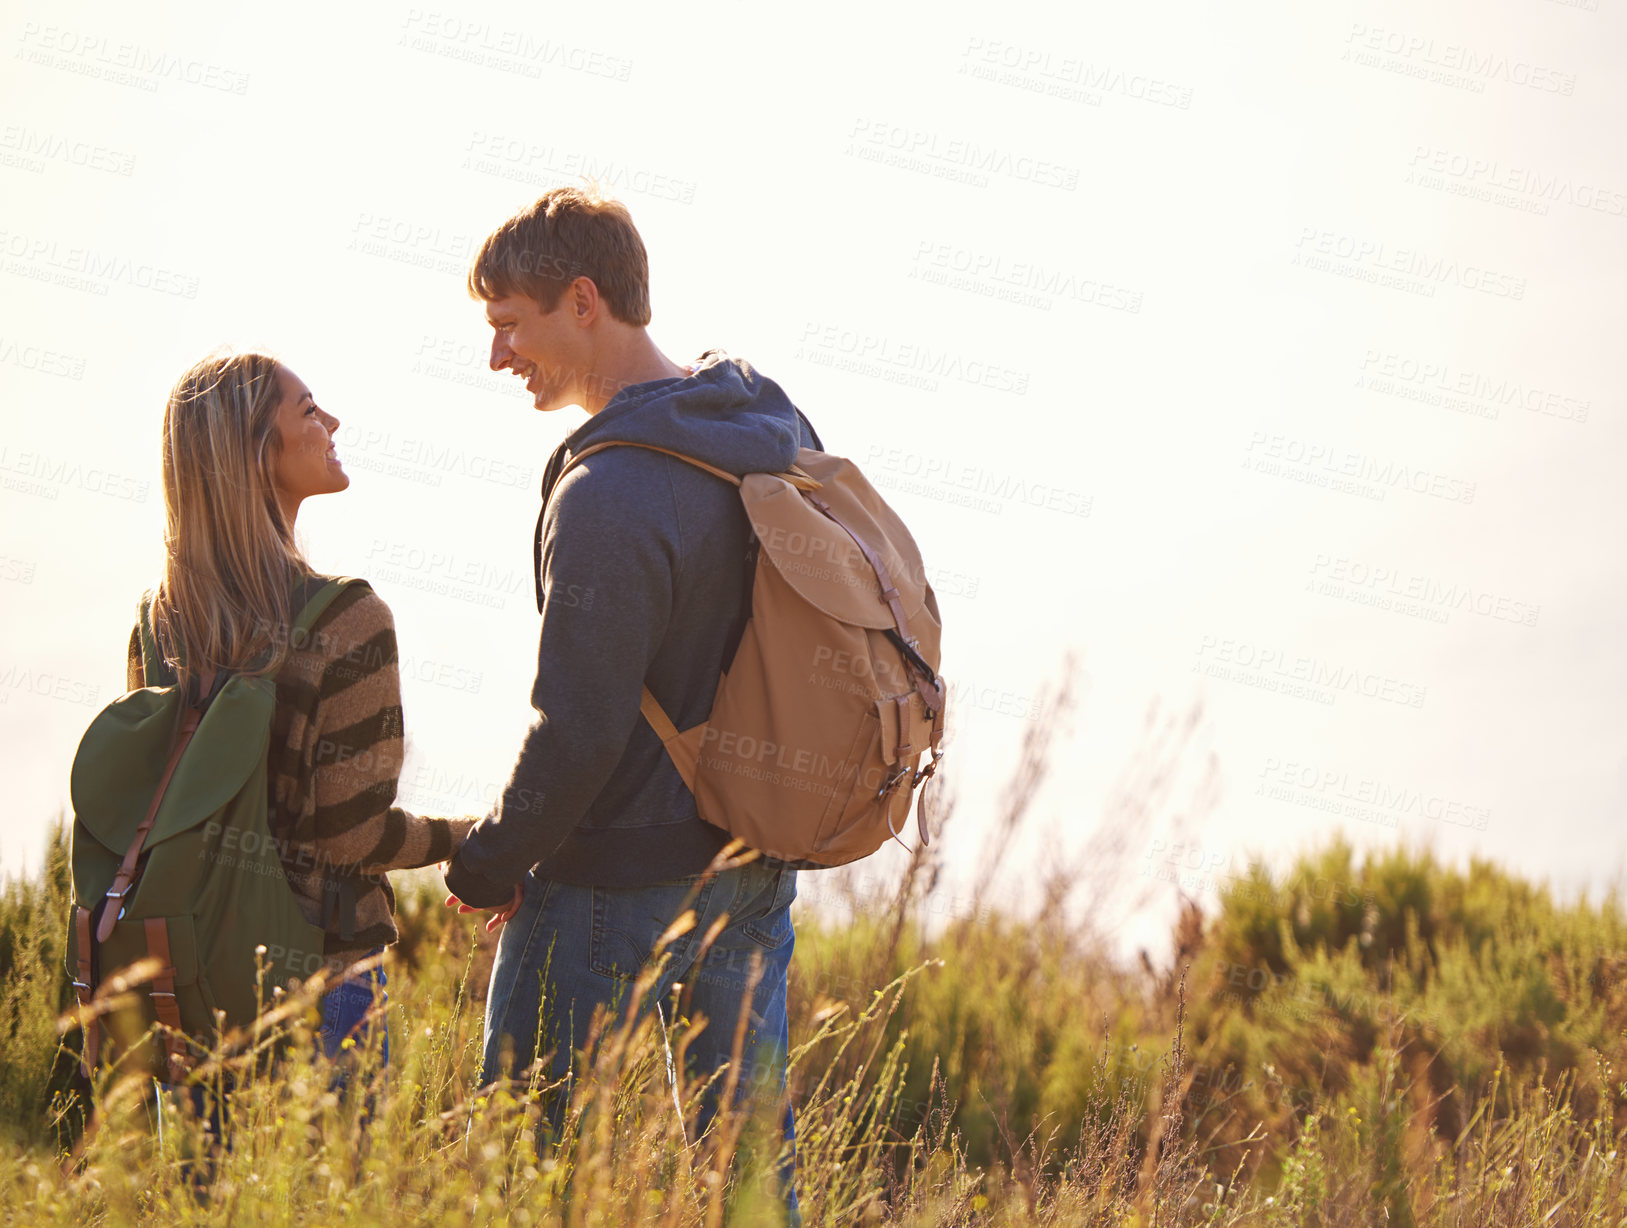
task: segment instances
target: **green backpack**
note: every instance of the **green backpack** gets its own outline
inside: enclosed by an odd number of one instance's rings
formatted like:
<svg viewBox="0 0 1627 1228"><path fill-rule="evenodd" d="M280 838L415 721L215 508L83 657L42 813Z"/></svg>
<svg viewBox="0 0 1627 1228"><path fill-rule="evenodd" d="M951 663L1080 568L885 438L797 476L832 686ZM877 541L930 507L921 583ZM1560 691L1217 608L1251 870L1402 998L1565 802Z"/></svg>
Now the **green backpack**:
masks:
<svg viewBox="0 0 1627 1228"><path fill-rule="evenodd" d="M121 1064L174 1083L231 1028L250 1024L275 987L322 967L325 931L305 921L268 823L268 747L276 696L272 677L231 674L194 703L163 662L153 637L150 600L143 598L139 620L146 686L115 699L92 721L79 746L71 771L73 904L68 948L79 1004L88 1009L98 989L122 969L147 958L158 963L135 1007L100 1018L85 1010L82 1068L88 1077L97 1064L104 1022ZM334 578L309 597L293 625L291 645L307 643L313 624L350 581ZM159 1045L150 1041L156 1021Z"/></svg>

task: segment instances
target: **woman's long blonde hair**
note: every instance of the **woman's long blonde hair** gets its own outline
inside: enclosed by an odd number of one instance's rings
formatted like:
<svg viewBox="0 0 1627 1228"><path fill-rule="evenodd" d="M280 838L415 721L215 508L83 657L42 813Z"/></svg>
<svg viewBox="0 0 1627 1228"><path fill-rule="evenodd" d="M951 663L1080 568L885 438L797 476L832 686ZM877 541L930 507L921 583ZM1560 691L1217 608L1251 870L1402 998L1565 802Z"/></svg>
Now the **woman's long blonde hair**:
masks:
<svg viewBox="0 0 1627 1228"><path fill-rule="evenodd" d="M281 444L274 417L283 394L276 359L259 352L210 355L187 371L170 391L164 421L162 472L166 517L164 574L153 601L153 628L160 654L184 685L210 669L262 674L273 673L287 657L293 587L309 569L276 494L274 468Z"/></svg>

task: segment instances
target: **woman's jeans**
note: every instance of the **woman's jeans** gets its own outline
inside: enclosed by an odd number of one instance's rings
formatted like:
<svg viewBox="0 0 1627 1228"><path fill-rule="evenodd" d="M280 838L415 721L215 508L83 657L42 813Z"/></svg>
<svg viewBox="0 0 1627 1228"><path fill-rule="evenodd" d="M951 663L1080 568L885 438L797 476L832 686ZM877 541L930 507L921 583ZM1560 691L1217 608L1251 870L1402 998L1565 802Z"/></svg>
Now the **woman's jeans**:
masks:
<svg viewBox="0 0 1627 1228"><path fill-rule="evenodd" d="M366 1018L375 1003L374 990L376 985L378 1005L382 1008L387 1002L387 977L381 965L368 972L346 978L324 993L321 1002L322 1023L319 1035L326 1055L330 1060L342 1053L345 1039L353 1040L357 1049L370 1045L372 1028L376 1025L379 1030L380 1068L388 1068L389 1040L382 1013L370 1021ZM384 949L380 946L367 953L369 958L378 956Z"/></svg>
<svg viewBox="0 0 1627 1228"><path fill-rule="evenodd" d="M783 1096L788 1043L785 986L795 938L788 910L796 894L796 871L758 860L709 877L695 876L637 888L579 887L527 875L521 907L503 928L491 978L484 1029L483 1084L507 1075L521 1080L538 1055L550 1055L546 1080L568 1080L576 1052L586 1047L593 1010L602 1004L614 1011L612 1026L623 1020L633 983L663 934L687 907L695 911L696 925L666 949L670 957L651 994L639 1007L642 1015L658 1004L664 1012L675 984L682 982L684 1009L689 1017L705 1016L708 1023L688 1047L690 1074L707 1076L730 1061L754 955L761 959L761 976L749 1001L738 1096ZM568 1081L550 1098L548 1118L556 1138L570 1094ZM794 1153L780 1173L781 1190L795 1224ZM697 1131L703 1134L717 1112L721 1078L701 1104ZM704 936L725 913L729 920L701 960ZM794 1147L794 1117L788 1103L783 1117L783 1139Z"/></svg>
<svg viewBox="0 0 1627 1228"><path fill-rule="evenodd" d="M319 1037L324 1053L335 1064L329 1090L342 1093L348 1083L354 1060L348 1053L371 1044L372 1028L379 1028L380 1070L387 1070L389 1051L388 1031L381 1014L370 1021L366 1017L374 1005L374 986L381 1007L387 1002L387 976L381 965L368 972L346 978L325 992L320 1002L321 1021ZM212 1088L194 1083L189 1087L158 1082L159 1100L164 1092L179 1093L184 1104L189 1098L193 1115L208 1120L207 1133L212 1140L223 1141L222 1107ZM365 1119L372 1117L375 1106L371 1093L360 1111ZM350 1051L343 1047L347 1038L355 1041ZM368 952L369 958L381 954L383 947ZM229 1149L229 1137L224 1142Z"/></svg>

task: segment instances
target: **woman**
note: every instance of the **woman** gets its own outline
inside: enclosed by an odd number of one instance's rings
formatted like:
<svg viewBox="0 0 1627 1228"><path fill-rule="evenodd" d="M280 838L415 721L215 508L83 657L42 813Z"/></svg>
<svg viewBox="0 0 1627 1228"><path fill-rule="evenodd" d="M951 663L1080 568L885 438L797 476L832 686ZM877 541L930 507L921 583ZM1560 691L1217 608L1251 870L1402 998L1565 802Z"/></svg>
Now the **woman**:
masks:
<svg viewBox="0 0 1627 1228"><path fill-rule="evenodd" d="M321 1041L329 1057L367 1038L365 1021L386 978L378 967L353 973L353 966L397 940L387 870L433 865L450 858L474 820L417 817L393 805L404 746L394 623L389 606L362 581L348 585L301 638L289 632L308 594L323 584L301 555L293 530L304 499L345 490L350 485L332 444L338 420L320 408L302 380L275 359L255 352L208 357L185 373L170 392L165 418L162 468L166 518L166 564L152 603L153 632L165 665L184 686L212 671L272 675L277 693L268 760L269 820L289 882L308 921L324 930L329 987L322 1001ZM138 626L128 642L128 686L146 686Z"/></svg>

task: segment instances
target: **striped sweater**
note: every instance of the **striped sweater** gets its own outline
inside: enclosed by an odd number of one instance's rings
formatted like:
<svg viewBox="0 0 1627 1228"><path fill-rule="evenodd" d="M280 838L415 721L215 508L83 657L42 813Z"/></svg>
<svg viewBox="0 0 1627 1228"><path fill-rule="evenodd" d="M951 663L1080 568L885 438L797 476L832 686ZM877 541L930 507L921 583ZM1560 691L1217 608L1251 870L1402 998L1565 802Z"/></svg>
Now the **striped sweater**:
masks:
<svg viewBox="0 0 1627 1228"><path fill-rule="evenodd" d="M279 844L285 872L307 920L326 931L325 952L335 966L346 967L375 947L395 942L394 897L385 871L431 865L451 858L475 820L419 817L394 805L404 749L397 646L391 609L364 581L349 585L318 618L307 640L294 646L275 677L276 701L268 756L269 824ZM128 689L144 686L139 628L132 630L127 656Z"/></svg>

